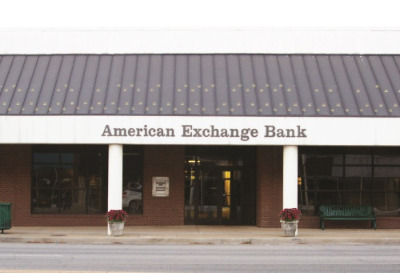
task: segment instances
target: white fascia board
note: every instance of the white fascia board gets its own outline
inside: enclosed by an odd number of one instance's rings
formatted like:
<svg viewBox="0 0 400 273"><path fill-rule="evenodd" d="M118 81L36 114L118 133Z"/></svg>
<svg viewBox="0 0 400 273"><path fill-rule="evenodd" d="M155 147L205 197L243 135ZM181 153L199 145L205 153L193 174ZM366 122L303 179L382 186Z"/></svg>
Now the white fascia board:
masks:
<svg viewBox="0 0 400 273"><path fill-rule="evenodd" d="M341 118L325 117L241 117L167 116L0 116L0 144L118 144L191 145L303 145L354 146L400 146L400 118L353 118L347 117Z"/></svg>
<svg viewBox="0 0 400 273"><path fill-rule="evenodd" d="M0 54L197 54L227 54L231 53L256 54L388 54L400 54L400 30L393 29L294 29L287 29L144 29L140 30L122 29L79 30L73 29L34 29L0 30Z"/></svg>

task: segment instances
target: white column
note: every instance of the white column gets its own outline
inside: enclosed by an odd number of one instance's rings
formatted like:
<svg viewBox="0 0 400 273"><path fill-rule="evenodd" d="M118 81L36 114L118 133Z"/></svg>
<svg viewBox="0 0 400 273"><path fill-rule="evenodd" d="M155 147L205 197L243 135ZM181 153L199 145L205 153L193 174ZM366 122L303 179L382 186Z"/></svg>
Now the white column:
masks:
<svg viewBox="0 0 400 273"><path fill-rule="evenodd" d="M283 208L297 208L298 206L298 146L284 146L283 151Z"/></svg>
<svg viewBox="0 0 400 273"><path fill-rule="evenodd" d="M115 144L109 144L108 168L108 210L122 210L122 203L123 171L123 145Z"/></svg>

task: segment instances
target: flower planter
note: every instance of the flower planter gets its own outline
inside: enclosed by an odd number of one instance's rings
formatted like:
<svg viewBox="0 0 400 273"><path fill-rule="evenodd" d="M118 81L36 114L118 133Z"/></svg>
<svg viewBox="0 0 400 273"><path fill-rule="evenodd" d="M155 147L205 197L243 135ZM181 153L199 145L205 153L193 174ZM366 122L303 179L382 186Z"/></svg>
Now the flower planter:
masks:
<svg viewBox="0 0 400 273"><path fill-rule="evenodd" d="M108 222L108 235L115 236L121 236L123 233L124 226L125 222Z"/></svg>
<svg viewBox="0 0 400 273"><path fill-rule="evenodd" d="M300 210L296 208L286 208L281 211L279 215L280 217L281 227L283 232L283 236L288 237L294 237L298 235L298 224L299 220L302 215L302 214Z"/></svg>
<svg viewBox="0 0 400 273"><path fill-rule="evenodd" d="M282 234L285 237L296 237L298 234L298 222L300 222L296 220L294 221L279 221L281 222Z"/></svg>
<svg viewBox="0 0 400 273"><path fill-rule="evenodd" d="M109 210L106 214L105 216L108 224L108 235L117 236L121 236L123 232L125 222L127 217L128 217L127 213L123 210Z"/></svg>

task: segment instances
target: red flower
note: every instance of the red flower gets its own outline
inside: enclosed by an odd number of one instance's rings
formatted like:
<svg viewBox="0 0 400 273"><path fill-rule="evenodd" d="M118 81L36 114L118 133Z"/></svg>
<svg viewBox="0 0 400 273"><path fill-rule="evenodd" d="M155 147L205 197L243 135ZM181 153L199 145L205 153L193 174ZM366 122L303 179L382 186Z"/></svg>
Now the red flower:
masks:
<svg viewBox="0 0 400 273"><path fill-rule="evenodd" d="M283 209L279 215L281 220L284 221L290 221L299 220L302 215L301 211L296 208L285 208L287 209Z"/></svg>
<svg viewBox="0 0 400 273"><path fill-rule="evenodd" d="M109 210L105 215L106 220L109 222L125 222L127 217L128 217L127 213L123 210Z"/></svg>

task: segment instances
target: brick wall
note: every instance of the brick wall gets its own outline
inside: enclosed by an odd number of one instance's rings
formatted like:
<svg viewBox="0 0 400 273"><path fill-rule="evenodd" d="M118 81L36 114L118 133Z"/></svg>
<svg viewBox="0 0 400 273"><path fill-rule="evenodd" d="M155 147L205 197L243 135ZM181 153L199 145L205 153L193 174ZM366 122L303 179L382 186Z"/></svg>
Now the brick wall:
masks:
<svg viewBox="0 0 400 273"><path fill-rule="evenodd" d="M143 196L143 215L134 215L130 216L127 225L184 225L184 146L144 146L144 173ZM152 197L152 177L156 176L169 177L170 181L170 197Z"/></svg>
<svg viewBox="0 0 400 273"><path fill-rule="evenodd" d="M105 225L104 215L68 215L46 214L31 214L31 175L32 145L0 145L0 202L12 202L12 224L16 226L80 226L78 225L92 226Z"/></svg>
<svg viewBox="0 0 400 273"><path fill-rule="evenodd" d="M0 145L0 202L8 202L12 203L12 220L13 224L23 224L30 219L30 186L31 146L25 145Z"/></svg>
<svg viewBox="0 0 400 273"><path fill-rule="evenodd" d="M128 218L127 225L179 225L183 224L184 189L184 146L146 146L144 150L144 162L145 160L143 193L144 211L144 215L132 215ZM18 226L97 226L106 224L103 214L68 214L64 215L58 214L31 214L31 164L32 152L31 145L0 145L0 202L8 202L12 203L12 225ZM151 196L151 181L153 176L166 176L170 177L171 188L170 189L170 197L164 198L155 198Z"/></svg>
<svg viewBox="0 0 400 273"><path fill-rule="evenodd" d="M257 217L257 227L279 227L280 225L278 214L282 208L282 201L283 203L282 192L283 188L282 183L282 177L283 147L277 146L262 147L257 148Z"/></svg>

